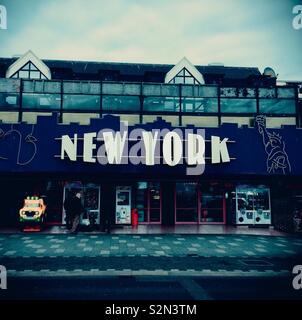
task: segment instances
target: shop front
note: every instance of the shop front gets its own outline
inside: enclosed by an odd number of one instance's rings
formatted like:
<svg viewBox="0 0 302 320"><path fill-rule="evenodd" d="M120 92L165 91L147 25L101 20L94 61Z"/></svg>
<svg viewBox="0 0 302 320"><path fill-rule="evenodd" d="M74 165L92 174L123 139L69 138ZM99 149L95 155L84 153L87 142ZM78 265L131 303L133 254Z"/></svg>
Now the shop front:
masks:
<svg viewBox="0 0 302 320"><path fill-rule="evenodd" d="M0 142L3 147L0 162L1 201L4 205L0 217L0 225L13 225L18 223L18 212L26 196L40 196L47 205L47 216L46 223L50 225L62 225L66 223L64 205L66 199L77 192L82 194L82 203L85 211L81 218L82 227L93 225L94 229L129 226L132 222L131 211L137 208L139 224L167 226L182 225L231 225L270 226L280 219L281 206L277 203L283 199L284 203L300 203L301 188L298 182L302 174L302 155L296 152L297 142L302 141L302 134L300 130L290 126L282 129L251 128L228 124L216 128L172 127L171 124L159 119L147 125L136 125L128 127L129 134L126 138L128 153L124 153L123 142L120 119L114 115L91 121L90 125L73 124L69 125L58 124L56 116L39 117L36 126L23 123L12 125L1 124L1 129L4 133ZM130 133L138 129L140 134L135 139ZM151 135L152 130L159 130L160 135ZM105 132L115 132L115 135L100 135ZM32 136L23 143L23 137Z"/></svg>

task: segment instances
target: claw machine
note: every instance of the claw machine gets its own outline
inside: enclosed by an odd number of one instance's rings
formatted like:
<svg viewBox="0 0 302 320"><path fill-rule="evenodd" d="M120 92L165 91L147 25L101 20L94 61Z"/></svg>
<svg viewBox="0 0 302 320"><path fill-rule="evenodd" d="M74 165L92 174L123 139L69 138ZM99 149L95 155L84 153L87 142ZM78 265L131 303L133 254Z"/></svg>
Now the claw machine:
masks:
<svg viewBox="0 0 302 320"><path fill-rule="evenodd" d="M237 225L263 225L269 226L271 223L271 217L270 194L270 188L263 186L256 187L248 186L237 186L235 194L235 216L234 223Z"/></svg>

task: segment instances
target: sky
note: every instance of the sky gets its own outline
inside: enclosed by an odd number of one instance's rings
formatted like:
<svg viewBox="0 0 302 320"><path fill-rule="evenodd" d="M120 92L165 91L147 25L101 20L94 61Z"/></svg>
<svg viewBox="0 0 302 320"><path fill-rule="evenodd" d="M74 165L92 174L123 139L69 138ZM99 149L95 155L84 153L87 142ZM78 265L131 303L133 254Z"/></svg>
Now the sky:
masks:
<svg viewBox="0 0 302 320"><path fill-rule="evenodd" d="M0 57L9 57L22 54L31 49L40 59L64 59L81 60L175 64L185 55L195 65L206 65L210 63L221 63L227 66L235 66L258 67L261 72L268 66L273 68L278 75L279 80L302 80L302 29L297 30L293 28L292 23L294 17L293 10L294 5L302 5L302 0L148 0L7 0L0 0L0 5L5 5L7 12L7 30L0 30Z"/></svg>

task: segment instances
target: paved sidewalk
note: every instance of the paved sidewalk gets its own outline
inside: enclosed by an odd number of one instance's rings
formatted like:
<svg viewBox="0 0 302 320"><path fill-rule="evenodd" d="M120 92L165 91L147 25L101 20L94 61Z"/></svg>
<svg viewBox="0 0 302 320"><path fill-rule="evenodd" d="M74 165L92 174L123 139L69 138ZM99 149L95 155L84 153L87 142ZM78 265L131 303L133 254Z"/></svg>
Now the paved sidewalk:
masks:
<svg viewBox="0 0 302 320"><path fill-rule="evenodd" d="M234 257L238 256L255 257L282 257L296 255L302 256L302 238L292 237L280 237L237 235L205 235L201 236L197 235L113 235L90 235L84 234L70 235L66 234L58 235L26 234L16 234L6 235L0 234L0 257L63 257L76 256L80 257L87 256L93 257L98 256L114 256L118 257L127 256L169 256L167 257L195 255L206 257Z"/></svg>
<svg viewBox="0 0 302 320"><path fill-rule="evenodd" d="M25 276L46 275L113 275L177 275L191 274L191 276L203 274L209 275L213 274L217 275L240 274L247 272L261 273L268 272L272 274L291 273L293 266L297 264L302 264L302 239L297 237L290 237L243 235L179 235L175 234L156 236L158 235L93 235L83 234L71 235L65 234L57 235L35 234L0 234L0 264L6 266L10 275Z"/></svg>

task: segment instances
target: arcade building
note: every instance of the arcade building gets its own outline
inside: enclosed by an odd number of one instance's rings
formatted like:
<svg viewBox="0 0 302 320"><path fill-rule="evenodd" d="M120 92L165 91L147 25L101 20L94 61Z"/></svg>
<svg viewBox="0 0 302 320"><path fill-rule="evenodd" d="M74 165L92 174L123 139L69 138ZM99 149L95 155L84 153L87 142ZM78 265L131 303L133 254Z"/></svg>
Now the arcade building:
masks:
<svg viewBox="0 0 302 320"><path fill-rule="evenodd" d="M108 225L121 228L131 225L131 210L137 208L139 224L168 226L183 225L225 225L259 227L270 227L286 231L295 231L294 220L302 216L302 81L278 82L274 69L267 67L262 73L256 67L231 67L220 64L195 66L185 57L175 65L48 60L38 58L31 50L20 57L0 59L0 227L17 226L19 219L19 211L26 196L42 197L47 207L46 225L65 225L64 200L71 194L81 190L85 213L82 217L82 224L86 224L87 216L94 215L97 229ZM126 127L127 131L124 141L121 129Z"/></svg>

